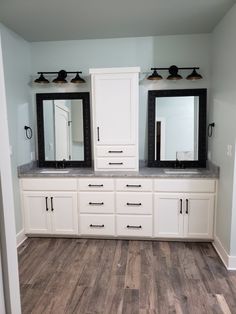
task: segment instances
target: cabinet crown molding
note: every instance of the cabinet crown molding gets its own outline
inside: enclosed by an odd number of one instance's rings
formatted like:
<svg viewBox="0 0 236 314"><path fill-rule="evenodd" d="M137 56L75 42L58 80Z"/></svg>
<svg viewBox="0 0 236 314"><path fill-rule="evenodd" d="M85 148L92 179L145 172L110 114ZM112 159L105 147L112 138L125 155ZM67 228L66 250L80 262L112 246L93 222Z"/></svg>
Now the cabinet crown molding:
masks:
<svg viewBox="0 0 236 314"><path fill-rule="evenodd" d="M138 73L142 70L141 69L140 67L115 67L111 68L93 68L89 69L89 74L105 74L122 73Z"/></svg>

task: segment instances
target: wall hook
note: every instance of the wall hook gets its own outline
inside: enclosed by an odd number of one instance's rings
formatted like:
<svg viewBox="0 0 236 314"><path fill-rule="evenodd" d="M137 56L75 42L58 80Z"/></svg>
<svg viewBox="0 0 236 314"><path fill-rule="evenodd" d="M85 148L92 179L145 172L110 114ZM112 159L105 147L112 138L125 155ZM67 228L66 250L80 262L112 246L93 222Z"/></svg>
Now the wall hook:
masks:
<svg viewBox="0 0 236 314"><path fill-rule="evenodd" d="M24 126L25 131L27 139L31 139L33 134L32 133L32 128L28 126Z"/></svg>
<svg viewBox="0 0 236 314"><path fill-rule="evenodd" d="M213 128L215 127L215 123L214 122L209 124L208 125L208 137L212 137L213 133Z"/></svg>

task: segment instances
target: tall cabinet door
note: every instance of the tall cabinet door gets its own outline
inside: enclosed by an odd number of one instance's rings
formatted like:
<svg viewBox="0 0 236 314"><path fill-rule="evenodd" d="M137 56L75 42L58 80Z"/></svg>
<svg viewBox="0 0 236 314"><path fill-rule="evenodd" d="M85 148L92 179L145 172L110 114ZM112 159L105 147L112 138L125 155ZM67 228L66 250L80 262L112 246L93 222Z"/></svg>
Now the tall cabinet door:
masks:
<svg viewBox="0 0 236 314"><path fill-rule="evenodd" d="M137 106L138 98L138 73L111 73L109 74L99 74L94 76L93 85L94 83L94 95L93 99L95 106L95 122L97 137L97 145L120 145L135 144L136 140L136 127L138 122L136 111L138 110Z"/></svg>
<svg viewBox="0 0 236 314"><path fill-rule="evenodd" d="M154 232L156 237L171 238L175 237L179 238L183 237L183 215L184 211L183 206L183 195L179 194L170 193L164 193L162 194L158 193L155 195L154 226Z"/></svg>
<svg viewBox="0 0 236 314"><path fill-rule="evenodd" d="M25 231L27 235L27 233L34 234L47 234L51 233L50 211L48 194L44 192L24 192L23 195L23 200L25 212Z"/></svg>
<svg viewBox="0 0 236 314"><path fill-rule="evenodd" d="M185 237L192 238L213 238L213 230L214 208L214 198L215 198L214 194L200 193L196 194L193 193L185 195L185 202L184 225L184 233Z"/></svg>
<svg viewBox="0 0 236 314"><path fill-rule="evenodd" d="M52 225L52 234L69 235L78 234L78 225L77 202L77 192L53 192L50 196L50 206Z"/></svg>

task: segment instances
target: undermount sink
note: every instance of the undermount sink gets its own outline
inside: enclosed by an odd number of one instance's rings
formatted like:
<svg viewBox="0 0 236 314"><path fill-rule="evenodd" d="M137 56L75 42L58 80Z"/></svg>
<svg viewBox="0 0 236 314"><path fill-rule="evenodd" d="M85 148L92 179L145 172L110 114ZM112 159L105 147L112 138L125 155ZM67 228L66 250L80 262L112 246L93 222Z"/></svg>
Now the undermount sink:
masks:
<svg viewBox="0 0 236 314"><path fill-rule="evenodd" d="M40 172L40 173L45 174L65 174L69 173L69 170L43 170L41 171Z"/></svg>
<svg viewBox="0 0 236 314"><path fill-rule="evenodd" d="M164 169L165 174L190 174L188 175L193 174L198 174L201 172L197 169Z"/></svg>

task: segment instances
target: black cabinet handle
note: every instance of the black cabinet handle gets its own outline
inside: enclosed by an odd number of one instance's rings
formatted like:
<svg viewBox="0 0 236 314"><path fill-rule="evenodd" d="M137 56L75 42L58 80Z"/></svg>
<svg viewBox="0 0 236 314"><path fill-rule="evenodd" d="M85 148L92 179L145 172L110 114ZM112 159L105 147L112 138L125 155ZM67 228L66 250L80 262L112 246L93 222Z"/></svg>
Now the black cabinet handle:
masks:
<svg viewBox="0 0 236 314"><path fill-rule="evenodd" d="M114 151L110 150L109 149L108 153L123 153L123 151L121 150Z"/></svg>
<svg viewBox="0 0 236 314"><path fill-rule="evenodd" d="M98 126L97 128L97 140L99 143L100 139L100 130Z"/></svg>
<svg viewBox="0 0 236 314"><path fill-rule="evenodd" d="M88 187L103 187L105 185L101 184L89 184Z"/></svg>
<svg viewBox="0 0 236 314"><path fill-rule="evenodd" d="M123 165L123 162L109 162L109 165Z"/></svg>
<svg viewBox="0 0 236 314"><path fill-rule="evenodd" d="M103 228L106 226L104 224L100 225L98 225L90 224L90 228Z"/></svg>
<svg viewBox="0 0 236 314"><path fill-rule="evenodd" d="M53 201L53 197L49 198L51 199L51 211L54 211Z"/></svg>
<svg viewBox="0 0 236 314"><path fill-rule="evenodd" d="M190 213L189 212L189 201L190 200L186 199L186 214Z"/></svg>
<svg viewBox="0 0 236 314"><path fill-rule="evenodd" d="M89 202L89 205L100 205L98 206L104 205L104 202Z"/></svg>
<svg viewBox="0 0 236 314"><path fill-rule="evenodd" d="M48 197L45 197L46 207L46 211L50 210L48 208Z"/></svg>
<svg viewBox="0 0 236 314"><path fill-rule="evenodd" d="M182 214L183 210L182 212L183 206L182 208L183 201L184 200L180 199L180 214Z"/></svg>
<svg viewBox="0 0 236 314"><path fill-rule="evenodd" d="M140 206L143 204L141 203L131 203L127 202L127 204L126 202L127 206Z"/></svg>
<svg viewBox="0 0 236 314"><path fill-rule="evenodd" d="M141 187L141 185L135 185L127 184L126 187Z"/></svg>
<svg viewBox="0 0 236 314"><path fill-rule="evenodd" d="M132 229L141 229L142 227L140 224L139 226L133 225L127 225L127 228Z"/></svg>

